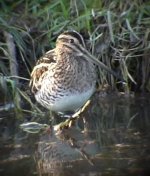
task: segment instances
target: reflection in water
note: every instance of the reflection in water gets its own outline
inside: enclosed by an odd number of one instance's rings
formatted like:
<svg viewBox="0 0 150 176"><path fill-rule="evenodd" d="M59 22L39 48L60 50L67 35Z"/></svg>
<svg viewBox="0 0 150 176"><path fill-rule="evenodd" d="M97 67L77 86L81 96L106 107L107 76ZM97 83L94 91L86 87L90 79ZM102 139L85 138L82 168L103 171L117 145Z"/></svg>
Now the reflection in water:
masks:
<svg viewBox="0 0 150 176"><path fill-rule="evenodd" d="M5 114L1 117L0 126L0 175L59 175L63 176L72 175L126 175L149 175L150 173L149 165L150 159L150 116L149 118L150 110L150 100L148 96L147 97L127 98L120 98L116 97L102 98L100 102L98 97L94 97L94 101L86 112L82 114L82 118L78 122L78 128L74 127L70 129L66 129L59 133L51 131L38 134L28 134L17 129L18 125L14 118L10 118L12 114Z"/></svg>
<svg viewBox="0 0 150 176"><path fill-rule="evenodd" d="M69 128L71 129L62 130L64 131L59 134L50 136L48 134L41 137L38 145L38 149L35 157L38 164L38 171L41 173L52 173L55 175L57 174L62 175L63 171L69 169L73 168L73 162L77 161L84 160L87 165L94 165L93 160L92 162L91 156L93 156L97 153L99 152L98 147L95 141L90 138L89 137L86 133L82 133L81 131L74 128Z"/></svg>

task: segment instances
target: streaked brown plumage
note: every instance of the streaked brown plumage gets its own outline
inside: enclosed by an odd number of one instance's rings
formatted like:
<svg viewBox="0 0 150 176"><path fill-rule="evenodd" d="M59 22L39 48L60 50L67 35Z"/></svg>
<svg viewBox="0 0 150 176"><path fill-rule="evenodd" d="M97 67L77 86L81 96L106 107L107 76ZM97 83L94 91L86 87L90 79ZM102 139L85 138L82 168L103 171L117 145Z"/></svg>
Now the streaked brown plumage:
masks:
<svg viewBox="0 0 150 176"><path fill-rule="evenodd" d="M56 47L52 50L49 51L38 61L31 74L31 79L30 84L32 91L34 94L36 99L40 104L46 108L56 112L62 112L64 113L68 111L74 111L74 112L84 105L87 100L91 97L95 90L96 78L96 71L94 63L99 65L99 66L113 74L115 74L111 70L102 63L98 61L86 50L84 41L81 35L75 31L67 31L58 36L56 43Z"/></svg>

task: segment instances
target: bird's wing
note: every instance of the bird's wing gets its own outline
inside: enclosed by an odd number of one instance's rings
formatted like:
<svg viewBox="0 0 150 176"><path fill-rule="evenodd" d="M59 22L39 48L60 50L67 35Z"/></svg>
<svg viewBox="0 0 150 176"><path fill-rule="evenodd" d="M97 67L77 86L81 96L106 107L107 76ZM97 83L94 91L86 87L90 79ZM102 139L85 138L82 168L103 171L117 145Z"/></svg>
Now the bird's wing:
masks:
<svg viewBox="0 0 150 176"><path fill-rule="evenodd" d="M36 93L41 87L42 81L45 76L47 73L47 72L51 66L52 64L56 63L56 58L55 51L53 50L48 51L43 57L42 57L37 61L36 65L33 69L32 74L31 72L31 77L29 85L31 87L31 91L34 93Z"/></svg>

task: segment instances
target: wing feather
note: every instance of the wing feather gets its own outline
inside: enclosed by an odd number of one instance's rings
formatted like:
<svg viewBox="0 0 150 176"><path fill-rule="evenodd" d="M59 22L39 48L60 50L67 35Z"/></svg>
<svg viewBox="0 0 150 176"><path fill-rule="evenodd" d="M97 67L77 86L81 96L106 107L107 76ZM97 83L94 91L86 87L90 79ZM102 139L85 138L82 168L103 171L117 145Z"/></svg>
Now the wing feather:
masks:
<svg viewBox="0 0 150 176"><path fill-rule="evenodd" d="M37 61L36 65L33 69L32 74L31 72L31 77L29 85L31 87L31 91L34 93L35 93L42 88L41 87L41 86L43 78L46 76L48 71L52 64L56 63L56 55L54 50L51 50L49 51L42 57Z"/></svg>

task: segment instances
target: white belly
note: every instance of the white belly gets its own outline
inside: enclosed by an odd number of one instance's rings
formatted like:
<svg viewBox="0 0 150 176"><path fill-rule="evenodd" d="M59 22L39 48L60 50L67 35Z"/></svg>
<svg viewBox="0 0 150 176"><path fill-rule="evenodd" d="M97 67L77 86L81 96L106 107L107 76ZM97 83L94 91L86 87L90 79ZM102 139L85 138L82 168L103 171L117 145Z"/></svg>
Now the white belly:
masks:
<svg viewBox="0 0 150 176"><path fill-rule="evenodd" d="M38 102L46 107L51 110L57 112L74 111L75 111L84 105L86 102L91 96L95 90L95 86L92 87L92 88L87 91L81 93L77 93L72 95L71 94L67 96L68 95L58 98L56 98L54 102L41 102L41 98L40 100L38 97L37 95L36 98Z"/></svg>

